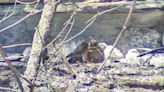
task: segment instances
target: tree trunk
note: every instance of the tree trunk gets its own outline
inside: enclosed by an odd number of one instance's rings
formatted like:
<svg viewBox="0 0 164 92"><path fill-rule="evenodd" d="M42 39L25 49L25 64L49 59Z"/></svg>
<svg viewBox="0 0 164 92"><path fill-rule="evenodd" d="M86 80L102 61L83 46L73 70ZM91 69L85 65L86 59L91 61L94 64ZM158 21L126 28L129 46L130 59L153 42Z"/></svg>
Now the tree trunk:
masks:
<svg viewBox="0 0 164 92"><path fill-rule="evenodd" d="M25 71L25 76L29 79L33 79L36 75L37 70L40 64L40 62L42 55L43 54L39 53L42 48L46 45L46 40L48 31L50 30L50 26L52 22L55 11L56 5L56 1L54 0L47 0L44 6L40 21L37 29L36 30L35 34L34 35L32 46L31 54L29 60L27 64L27 67ZM27 92L31 92L32 91L33 87L29 87L28 85L29 84L24 81L23 86L24 84L24 88Z"/></svg>

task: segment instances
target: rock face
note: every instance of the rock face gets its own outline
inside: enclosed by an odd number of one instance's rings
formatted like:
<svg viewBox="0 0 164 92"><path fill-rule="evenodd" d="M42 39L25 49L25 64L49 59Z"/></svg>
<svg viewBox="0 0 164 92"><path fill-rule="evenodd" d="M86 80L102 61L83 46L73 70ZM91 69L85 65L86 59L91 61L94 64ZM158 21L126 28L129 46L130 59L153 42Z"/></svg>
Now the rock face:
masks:
<svg viewBox="0 0 164 92"><path fill-rule="evenodd" d="M153 30L149 28L131 27L133 28L129 28L124 34L119 43L119 46L124 53L126 53L126 51L132 48L157 48L161 46L161 35L158 31L154 30Z"/></svg>
<svg viewBox="0 0 164 92"><path fill-rule="evenodd" d="M154 55L152 54L147 54L143 56L139 57L137 56L139 55L152 50L154 49L146 48L132 48L134 49L129 49L125 55L125 58L120 60L120 62L125 63L132 65L143 66L148 66L146 67L152 66L157 68L160 67L164 67L164 57L163 53L154 53Z"/></svg>
<svg viewBox="0 0 164 92"><path fill-rule="evenodd" d="M124 63L134 64L138 65L141 65L141 58L137 57L140 53L136 50L138 49L132 49L128 50L128 51L126 55L125 54L125 59Z"/></svg>
<svg viewBox="0 0 164 92"><path fill-rule="evenodd" d="M7 53L7 56L9 56L5 58L8 60L13 60L17 59L21 56L23 56L21 54L17 53ZM0 57L0 61L4 61L2 57Z"/></svg>
<svg viewBox="0 0 164 92"><path fill-rule="evenodd" d="M14 3L16 1L14 0L0 0L0 3Z"/></svg>
<svg viewBox="0 0 164 92"><path fill-rule="evenodd" d="M18 53L7 53L8 58L7 56L6 58L7 60L11 60L11 62L18 62L22 61L27 62L28 61L31 50L31 47L26 47L28 48L25 48L22 54ZM0 56L0 62L4 62L4 61ZM24 56L23 58L21 57Z"/></svg>
<svg viewBox="0 0 164 92"><path fill-rule="evenodd" d="M134 30L129 32L125 35L123 39L127 39L127 40L123 42L123 43L119 45L126 49L122 51L124 52L130 48L139 46L150 47L155 48L153 47L158 47L162 39L158 36L162 34L157 32L160 30L156 30L157 23L159 23L157 27L160 25L162 25L163 11L143 11L145 12L138 13L134 13L133 15L132 22L129 24L134 25L132 28L127 29L130 30ZM127 16L127 13L113 13L109 14L104 14L98 17L97 18L95 22L84 32L81 35L71 41L77 42L83 40L87 40L91 37L99 41L104 41L111 44L114 42L117 36L120 31L122 26L121 26L124 22ZM8 29L5 31L1 32L0 37L0 43L4 44L5 45L9 45L17 43L32 42L33 35L35 31L34 29L38 24L40 18L40 14L37 14L30 17L13 27ZM75 23L69 36L67 37L69 38L75 35L83 30L83 28L87 25L86 22L89 19L94 15L97 13L94 13L78 12L76 17L75 19ZM56 15L52 24L50 33L51 38L55 38L62 29L64 26L63 24L68 20L71 14L72 13L64 12L62 13L56 13ZM1 30L6 27L14 23L19 20L27 14L27 13L23 11L23 10L25 6L18 4L16 10L16 15L14 15L10 18L6 20L1 23L0 28ZM0 10L3 12L0 12L0 18L2 19L6 13L8 9L8 7L13 7L13 5L0 5ZM20 47L16 48L11 48L7 49L7 51L12 52L17 52L22 53L25 47ZM136 42L138 43L132 45L136 40L134 39L138 39L137 36L141 36L142 35L146 35L140 38L146 40L142 42L140 41ZM148 27L137 30L137 32L133 32L139 27L139 26L135 24L140 24L140 27ZM130 44L129 38L130 40L133 35L135 37L134 38ZM65 33L61 35L61 40L64 36L65 38ZM39 7L40 10L43 6L42 3ZM125 43L127 43L127 41L129 42L126 47ZM160 26L160 29L163 29L163 26ZM151 29L148 28L151 27L155 27L155 28ZM12 12L12 8L9 12L10 13ZM6 0L7 1L14 1L12 0ZM150 31L154 31L151 34ZM144 30L148 30L146 31L142 32ZM151 35L153 34L158 34L156 35ZM136 29L133 29L134 26ZM1 0L1 1L5 1L5 0ZM65 29L68 30L69 28Z"/></svg>
<svg viewBox="0 0 164 92"><path fill-rule="evenodd" d="M108 57L111 59L113 60L111 61L116 61L120 59L124 58L124 56L119 49L115 48L114 49L110 56L110 58L109 55L113 47L112 45L106 45L108 44L101 42L103 43L99 43L100 46L103 51L104 59L107 59ZM108 60L107 62L109 62Z"/></svg>

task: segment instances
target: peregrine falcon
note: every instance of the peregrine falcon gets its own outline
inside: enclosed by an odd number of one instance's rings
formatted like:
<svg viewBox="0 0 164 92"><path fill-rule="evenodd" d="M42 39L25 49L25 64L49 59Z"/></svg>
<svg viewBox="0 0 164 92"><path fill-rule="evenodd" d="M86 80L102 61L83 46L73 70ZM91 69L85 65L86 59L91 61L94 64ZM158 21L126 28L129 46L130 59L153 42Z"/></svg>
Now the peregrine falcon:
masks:
<svg viewBox="0 0 164 92"><path fill-rule="evenodd" d="M96 42L86 42L84 41L80 44L79 44L73 52L66 56L67 59L68 57L70 62L72 59L75 63L77 61L86 62L90 62L89 57L88 59L89 52L92 52L92 50L96 49L97 45L98 47L98 43Z"/></svg>

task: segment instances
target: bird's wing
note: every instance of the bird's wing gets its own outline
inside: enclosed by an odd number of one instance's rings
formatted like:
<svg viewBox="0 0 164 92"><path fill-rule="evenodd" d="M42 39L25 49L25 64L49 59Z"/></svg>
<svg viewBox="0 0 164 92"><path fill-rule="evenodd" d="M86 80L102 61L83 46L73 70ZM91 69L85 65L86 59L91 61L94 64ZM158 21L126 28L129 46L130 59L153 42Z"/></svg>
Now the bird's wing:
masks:
<svg viewBox="0 0 164 92"><path fill-rule="evenodd" d="M79 45L77 47L74 51L73 53L74 55L78 55L83 53L88 50L88 43L84 42Z"/></svg>
<svg viewBox="0 0 164 92"><path fill-rule="evenodd" d="M82 54L82 49L81 51L82 47L80 46L78 46L74 51L66 56L67 58L70 57L74 57L78 55Z"/></svg>

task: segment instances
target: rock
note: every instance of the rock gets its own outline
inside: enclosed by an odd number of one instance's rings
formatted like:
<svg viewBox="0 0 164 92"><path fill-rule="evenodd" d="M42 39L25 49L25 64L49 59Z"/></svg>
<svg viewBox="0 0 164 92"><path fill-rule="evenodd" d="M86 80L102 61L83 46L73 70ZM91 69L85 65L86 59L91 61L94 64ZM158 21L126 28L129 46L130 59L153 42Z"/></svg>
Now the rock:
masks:
<svg viewBox="0 0 164 92"><path fill-rule="evenodd" d="M93 82L92 78L87 74L82 72L83 73L79 73L78 76L77 80L79 80L79 82L85 86L91 86Z"/></svg>
<svg viewBox="0 0 164 92"><path fill-rule="evenodd" d="M65 44L63 47L64 51L63 49L63 52L65 55L66 56L71 53L76 49L77 45L81 43L83 41L74 41L68 44Z"/></svg>
<svg viewBox="0 0 164 92"><path fill-rule="evenodd" d="M6 60L8 60L13 63L11 64L15 67L21 67L25 65L23 64L25 63L21 62L22 57L21 59L22 55L18 53L7 53L8 57L6 57ZM6 61L1 58L0 59L0 66L6 67L7 66L8 68L8 64L3 61Z"/></svg>
<svg viewBox="0 0 164 92"><path fill-rule="evenodd" d="M0 3L14 3L16 1L14 0L0 0Z"/></svg>
<svg viewBox="0 0 164 92"><path fill-rule="evenodd" d="M78 88L77 87L76 92L89 92L87 88Z"/></svg>
<svg viewBox="0 0 164 92"><path fill-rule="evenodd" d="M149 62L149 64L154 66L157 67L164 67L164 54L157 54L151 58Z"/></svg>
<svg viewBox="0 0 164 92"><path fill-rule="evenodd" d="M7 53L7 57L4 58L7 60L14 60L12 61L19 59L22 55L18 53ZM0 57L0 61L3 62L4 61L2 57ZM17 62L18 62L18 61L17 60Z"/></svg>
<svg viewBox="0 0 164 92"><path fill-rule="evenodd" d="M8 57L6 58L10 60L11 59L16 59L20 57L21 56L23 56L21 54L17 53L7 53Z"/></svg>
<svg viewBox="0 0 164 92"><path fill-rule="evenodd" d="M109 55L111 50L112 50L113 46L112 45L108 45L105 43L99 43L100 48L103 50L104 58L104 59L108 58ZM112 59L112 61L116 61L122 58L124 58L124 56L119 49L115 48L114 49L111 55L110 54L110 59Z"/></svg>
<svg viewBox="0 0 164 92"><path fill-rule="evenodd" d="M131 49L129 50L128 50L127 54L125 56L125 61L122 62L130 64L134 65L132 64L141 65L141 61L140 63L141 59L140 57L136 57L140 54L137 50L138 49Z"/></svg>
<svg viewBox="0 0 164 92"><path fill-rule="evenodd" d="M164 33L163 31L162 38L162 44L164 47Z"/></svg>
<svg viewBox="0 0 164 92"><path fill-rule="evenodd" d="M123 53L124 53L128 52L126 51L133 48L151 48L151 49L160 47L160 43L159 43L161 39L161 34L156 30L155 30L148 28L144 27L144 29L142 26L140 27L135 26L137 27L132 27L126 30L126 31L123 35L118 44L118 46Z"/></svg>
<svg viewBox="0 0 164 92"><path fill-rule="evenodd" d="M153 49L145 48L135 48L133 49L128 50L127 54L125 55L125 59L120 60L121 62L126 63L133 65L139 65L137 66L145 65L147 63L148 65L148 62L147 62L151 56L150 54L142 56L143 57L139 57L137 56L141 54L149 51Z"/></svg>
<svg viewBox="0 0 164 92"><path fill-rule="evenodd" d="M126 55L125 54L125 59L120 60L120 62L127 63L133 65L140 65L138 66L143 65L148 65L148 66L152 65L156 67L163 67L164 65L164 56L161 52L159 55L159 53L154 55L153 57L152 54L148 54L141 57L136 57L142 53L137 49L131 49L129 50L128 51ZM141 49L145 49L145 52L152 50L153 49L143 48Z"/></svg>
<svg viewBox="0 0 164 92"><path fill-rule="evenodd" d="M55 88L55 92L65 92L68 86L68 85L64 83L61 83Z"/></svg>
<svg viewBox="0 0 164 92"><path fill-rule="evenodd" d="M53 80L51 79L48 81L52 84L51 85L55 91L56 92L65 92L69 85L68 84L68 79L65 77L61 77L53 76L55 81L51 81Z"/></svg>

